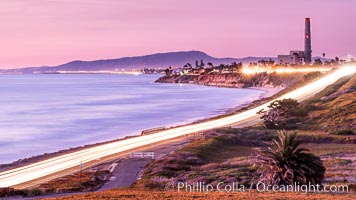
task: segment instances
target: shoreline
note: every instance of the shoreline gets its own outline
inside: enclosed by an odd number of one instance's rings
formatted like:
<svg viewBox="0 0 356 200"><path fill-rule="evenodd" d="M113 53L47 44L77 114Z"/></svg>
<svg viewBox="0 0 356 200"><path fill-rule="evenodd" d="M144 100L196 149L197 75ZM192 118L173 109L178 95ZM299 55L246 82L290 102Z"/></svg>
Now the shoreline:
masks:
<svg viewBox="0 0 356 200"><path fill-rule="evenodd" d="M142 136L140 135L129 135L124 137L97 143L88 144L84 144L80 146L72 147L67 149L63 149L58 151L46 153L38 155L34 155L30 157L23 158L9 163L0 164L0 172L6 171L15 168L25 166L32 163L44 160L81 150L85 150L85 149L101 145L119 141L135 137ZM241 89L248 89L261 90L266 92L261 94L258 98L247 103L242 104L231 108L227 108L224 112L215 116L208 117L203 119L194 121L189 123L184 123L179 125L171 126L166 129L170 129L188 125L206 121L234 114L238 112L242 111L255 105L255 102L259 102L269 98L277 94L286 88L280 88L256 87L250 87L252 88L246 87L248 88L238 88Z"/></svg>
<svg viewBox="0 0 356 200"><path fill-rule="evenodd" d="M267 98L287 88L279 87L249 87L244 89L248 89L259 90L264 91L264 93L260 95L259 99L260 98Z"/></svg>
<svg viewBox="0 0 356 200"><path fill-rule="evenodd" d="M61 156L55 157L61 160L61 165L62 171L64 171L77 168L73 160L74 158L78 163L81 159L80 156L88 156L87 162L93 161L95 159L112 156L118 153L128 153L128 150L132 150L146 146L164 143L177 137L184 137L188 134L204 131L209 131L213 129L217 129L224 126L236 126L236 125L244 127L250 126L259 122L259 117L256 113L260 110L267 107L272 101L284 98L293 98L300 102L305 101L316 94L318 94L330 84L335 82L344 77L353 73L354 70L351 71L346 68L340 68L339 70L316 77L301 80L270 97L253 101L251 104L227 115L209 119L210 120L176 127L158 133L154 135L146 135L136 138L127 139L127 142L124 141L112 142L108 144L97 147L92 147L89 151L83 150L69 154L65 157ZM7 171L9 177L15 178L18 176L22 178L16 184L12 182L7 183L9 186L25 184L27 182L39 180L53 174L58 171L58 167L57 159L47 159L43 161L35 163L37 165L27 165L21 168L17 168L11 171ZM23 175L27 170L32 168L38 174L35 176L29 174L24 180ZM48 170L42 172L41 167L48 167ZM123 144L125 146L122 150Z"/></svg>

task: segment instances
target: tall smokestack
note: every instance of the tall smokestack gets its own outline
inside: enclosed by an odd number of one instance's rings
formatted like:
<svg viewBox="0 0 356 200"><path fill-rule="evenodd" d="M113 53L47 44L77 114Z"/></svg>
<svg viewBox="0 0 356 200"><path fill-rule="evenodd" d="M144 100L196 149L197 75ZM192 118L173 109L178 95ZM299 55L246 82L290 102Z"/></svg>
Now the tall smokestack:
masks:
<svg viewBox="0 0 356 200"><path fill-rule="evenodd" d="M310 25L311 23L310 18L305 18L305 36L304 53L304 60L306 64L310 64L312 60L312 56L311 41L311 30Z"/></svg>

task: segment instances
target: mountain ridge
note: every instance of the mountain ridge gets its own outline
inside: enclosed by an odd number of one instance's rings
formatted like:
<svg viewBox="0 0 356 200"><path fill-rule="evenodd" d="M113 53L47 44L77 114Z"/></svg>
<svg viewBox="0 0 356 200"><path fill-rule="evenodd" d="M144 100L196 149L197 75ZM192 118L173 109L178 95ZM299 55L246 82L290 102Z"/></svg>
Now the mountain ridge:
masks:
<svg viewBox="0 0 356 200"><path fill-rule="evenodd" d="M26 74L37 73L43 73L63 71L104 71L121 70L123 69L128 70L148 68L165 68L169 66L180 67L189 62L194 66L196 60L202 60L206 63L211 62L216 65L223 64L227 64L233 62L244 62L242 63L256 62L261 59L270 59L277 60L273 57L257 57L231 58L232 57L219 58L211 56L204 52L200 51L193 50L191 51L182 51L150 54L141 56L137 56L125 57L109 59L101 59L88 61L78 60L74 60L60 65L52 66L48 66L30 67L4 70L0 70L0 72L5 73L22 73Z"/></svg>

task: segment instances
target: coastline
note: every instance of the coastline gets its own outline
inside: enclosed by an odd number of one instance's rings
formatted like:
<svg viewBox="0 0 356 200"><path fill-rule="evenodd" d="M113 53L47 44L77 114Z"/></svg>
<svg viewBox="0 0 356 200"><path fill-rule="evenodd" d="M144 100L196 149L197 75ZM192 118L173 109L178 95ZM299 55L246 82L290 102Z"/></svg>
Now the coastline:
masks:
<svg viewBox="0 0 356 200"><path fill-rule="evenodd" d="M9 163L5 163L0 165L0 172L1 172L15 168L20 167L40 161L48 159L77 151L82 150L93 147L118 141L124 140L126 139L141 136L139 135L131 135L124 137L97 143L89 144L84 144L81 146L73 147L66 149L61 150L54 152L46 153L38 155L34 155L30 157L23 158ZM257 87L253 87L249 88L242 88L245 89L250 89L266 91L260 95L257 99L247 103L227 109L224 113L214 116L205 118L200 120L197 120L192 122L174 126L170 126L168 129L184 126L214 119L237 113L251 107L252 106L256 105L256 102L260 102L264 100L268 99L272 96L284 90L284 88L279 88Z"/></svg>
<svg viewBox="0 0 356 200"><path fill-rule="evenodd" d="M182 87L176 84L159 84L154 82L160 75L153 74L140 76L128 75L55 75L49 74L39 75L17 75L2 77L1 86L6 89L0 103L3 107L1 114L3 118L1 130L10 134L3 134L0 139L3 143L0 155L0 164L10 163L17 160L47 153L84 145L108 141L127 136L140 134L142 130L166 126L164 125L175 126L193 122L197 120L222 114L225 110L257 98L263 92L250 90L249 91L199 86L192 86L186 85ZM225 97L225 101L220 101L221 96ZM201 106L205 107L201 109L193 109ZM6 152L9 148L13 151Z"/></svg>
<svg viewBox="0 0 356 200"><path fill-rule="evenodd" d="M161 77L156 80L157 83L164 83L187 84L191 84L209 86L213 87L236 88L287 88L305 79L305 75L309 73L298 73L294 74L286 73L279 74L275 73L258 73L254 74L232 73L203 73L205 74L194 75L190 74L184 75L166 75ZM319 73L309 74L310 77L315 77L319 75Z"/></svg>
<svg viewBox="0 0 356 200"><path fill-rule="evenodd" d="M294 98L298 101L302 102L317 94L327 87L330 82L335 82L341 78L352 73L346 69L341 69L331 74L328 73L313 79L303 79L303 81L297 83L277 93L270 97L254 101L246 107L244 107L228 115L217 118L210 119L209 121L196 124L191 124L180 127L175 127L172 131L175 134L171 135L166 133L172 133L170 129L150 136L146 135L141 138L137 138L127 139L130 141L138 141L148 145L161 144L156 142L165 142L176 137L184 137L188 134L194 133L198 131L209 131L212 129L216 129L223 126L242 126L247 127L259 122L259 117L255 113L259 110L267 106L273 99L288 98ZM104 145L101 147L93 147L91 152L96 154L94 155L86 155L94 159L97 157L97 153L102 158L106 158L113 155L105 152L101 152L101 148L111 148L116 146L116 150L113 152L122 153L127 152L121 149L123 142L119 141ZM60 158L64 160L63 165L66 167L64 171L76 168L72 161L72 156L77 160L81 158L77 155L68 155L68 157ZM52 164L53 160L46 160L37 164L47 166L52 168L57 166ZM135 143L135 144L132 149L145 146ZM49 176L48 172L40 173L40 170L35 170L39 173L45 174L42 177ZM18 176L24 172L18 172L17 168L14 176ZM145 138L151 140L152 137L153 141L146 142ZM310 87L314 90L305 90ZM221 121L221 124L214 124ZM34 168L31 166L26 164L30 168ZM39 180L37 175L35 180ZM201 125L206 125L205 127L201 127ZM29 179L30 182L35 179ZM190 127L194 127L193 131ZM215 126L210 126L212 123ZM79 153L82 151L76 151ZM34 167L38 167L36 164Z"/></svg>

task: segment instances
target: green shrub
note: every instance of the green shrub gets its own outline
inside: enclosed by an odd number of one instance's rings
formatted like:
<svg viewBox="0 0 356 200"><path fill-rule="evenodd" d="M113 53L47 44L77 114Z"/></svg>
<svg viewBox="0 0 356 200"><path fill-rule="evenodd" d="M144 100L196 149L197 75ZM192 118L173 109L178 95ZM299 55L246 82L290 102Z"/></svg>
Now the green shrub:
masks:
<svg viewBox="0 0 356 200"><path fill-rule="evenodd" d="M337 130L330 133L333 135L355 135L355 132L352 130Z"/></svg>

